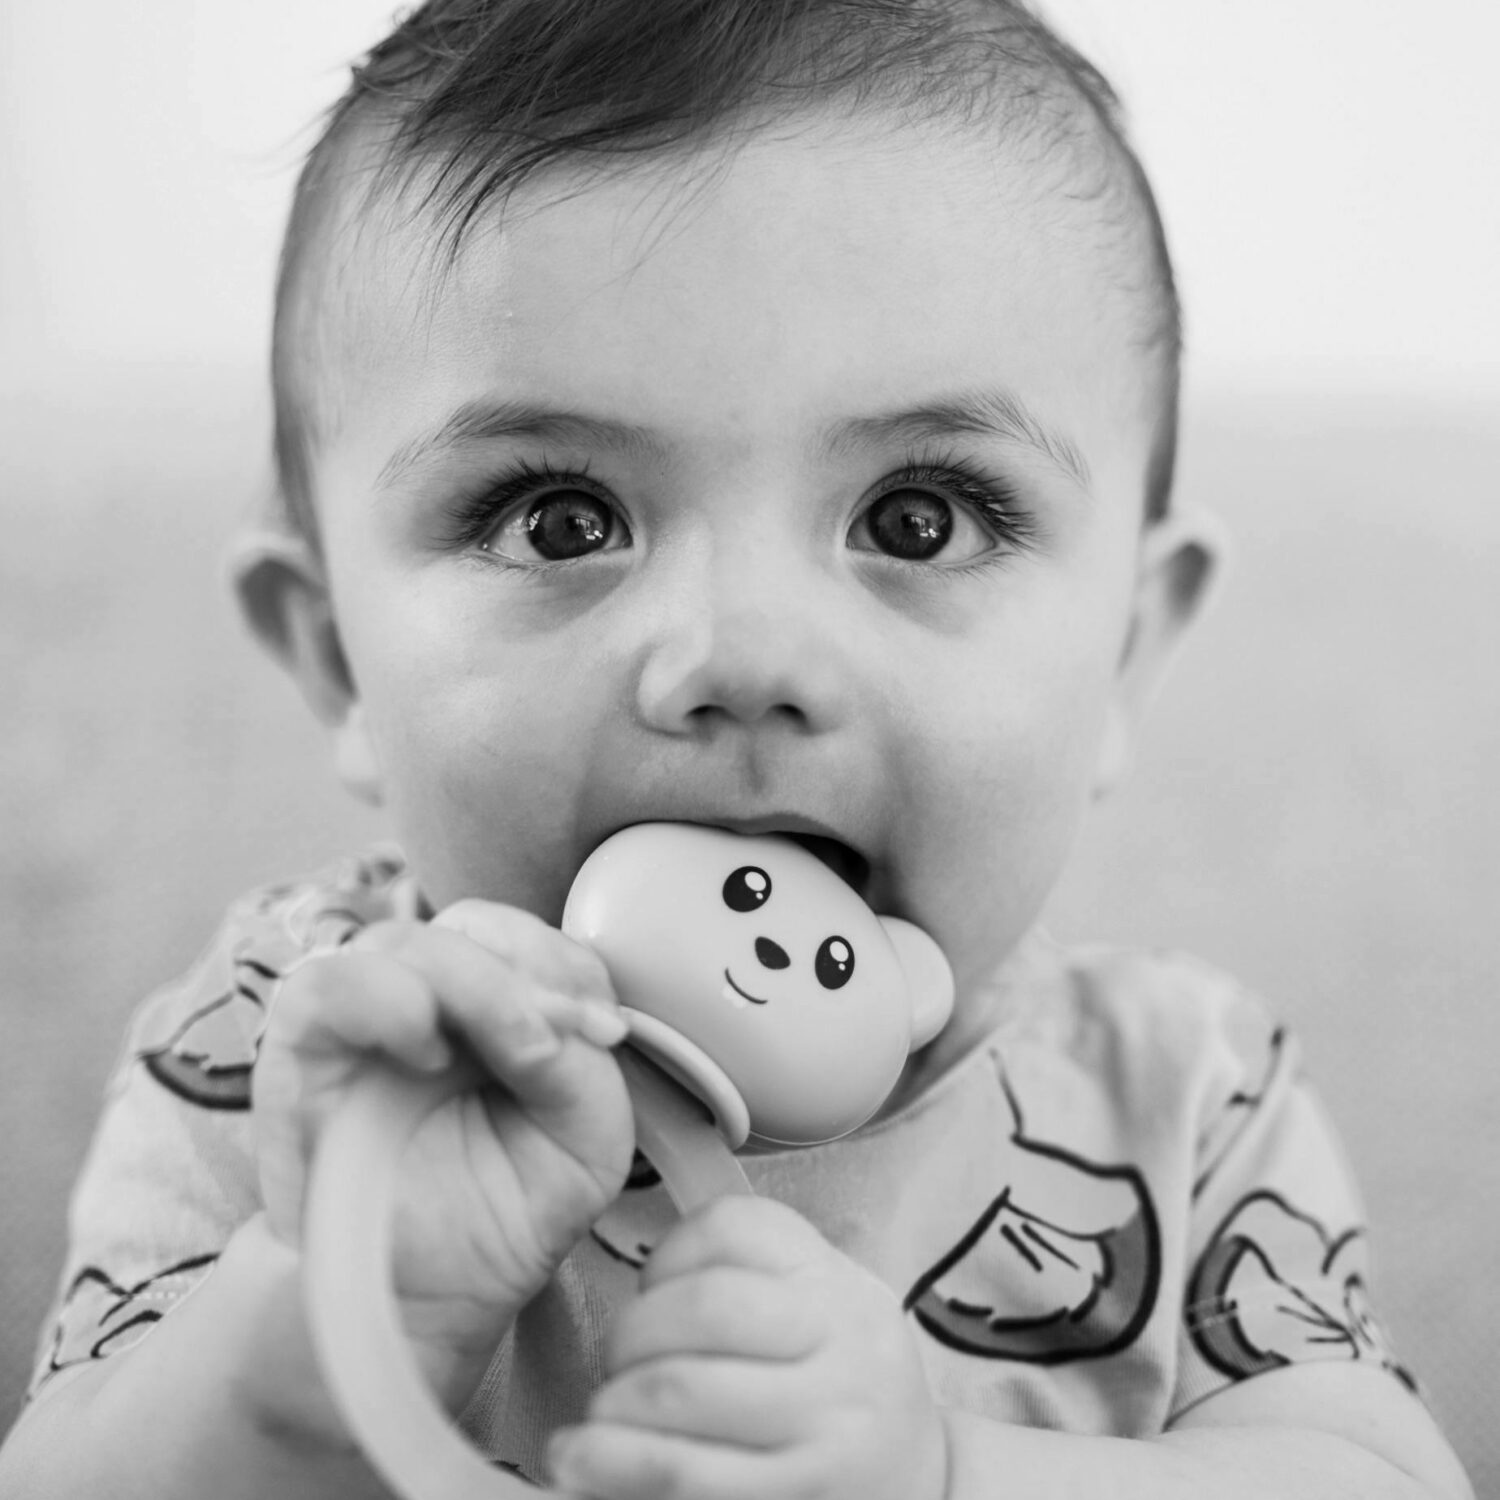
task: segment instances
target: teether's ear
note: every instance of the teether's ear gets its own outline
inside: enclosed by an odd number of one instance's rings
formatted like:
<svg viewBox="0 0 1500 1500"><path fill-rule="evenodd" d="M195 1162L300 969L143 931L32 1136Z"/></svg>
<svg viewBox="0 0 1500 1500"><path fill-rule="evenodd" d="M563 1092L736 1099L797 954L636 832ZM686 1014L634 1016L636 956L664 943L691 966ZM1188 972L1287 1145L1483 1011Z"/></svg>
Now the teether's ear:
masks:
<svg viewBox="0 0 1500 1500"><path fill-rule="evenodd" d="M954 998L954 982L951 969L939 946L927 933L914 924L896 917L880 916L880 921L894 947L907 982L913 1010L912 1050L926 1045L936 1037L951 1016Z"/></svg>

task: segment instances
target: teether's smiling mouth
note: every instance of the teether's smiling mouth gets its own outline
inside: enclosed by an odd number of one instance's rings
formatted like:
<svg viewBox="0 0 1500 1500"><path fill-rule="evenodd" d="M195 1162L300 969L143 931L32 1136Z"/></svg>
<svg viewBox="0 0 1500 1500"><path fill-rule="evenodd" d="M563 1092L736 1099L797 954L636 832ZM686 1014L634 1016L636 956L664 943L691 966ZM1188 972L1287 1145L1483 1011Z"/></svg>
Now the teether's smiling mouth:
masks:
<svg viewBox="0 0 1500 1500"><path fill-rule="evenodd" d="M727 967L724 971L724 976L731 987L742 997L753 1004L763 1005L768 1003L768 999L755 996L744 990L734 981Z"/></svg>

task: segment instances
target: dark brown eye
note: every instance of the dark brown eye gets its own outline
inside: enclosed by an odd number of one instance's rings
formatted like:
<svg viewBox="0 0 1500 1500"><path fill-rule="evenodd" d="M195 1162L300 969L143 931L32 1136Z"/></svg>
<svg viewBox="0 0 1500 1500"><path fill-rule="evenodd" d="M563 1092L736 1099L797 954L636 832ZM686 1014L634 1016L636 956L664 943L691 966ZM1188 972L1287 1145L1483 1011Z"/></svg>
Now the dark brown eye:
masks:
<svg viewBox="0 0 1500 1500"><path fill-rule="evenodd" d="M577 557L606 548L617 524L613 511L602 499L582 491L562 491L543 496L534 502L525 514L520 528L537 554L549 562Z"/></svg>
<svg viewBox="0 0 1500 1500"><path fill-rule="evenodd" d="M870 537L878 549L900 559L921 561L933 558L947 545L953 530L953 508L940 497L916 490L908 489L894 491L876 500L867 513L866 522Z"/></svg>
<svg viewBox="0 0 1500 1500"><path fill-rule="evenodd" d="M734 870L725 881L722 890L723 901L734 911L745 912L755 910L764 905L771 893L772 886L770 876L760 867L746 866Z"/></svg>
<svg viewBox="0 0 1500 1500"><path fill-rule="evenodd" d="M816 953L814 964L815 974L820 984L826 989L833 990L842 987L853 975L855 964L855 955L851 945L841 936L831 936L823 941Z"/></svg>

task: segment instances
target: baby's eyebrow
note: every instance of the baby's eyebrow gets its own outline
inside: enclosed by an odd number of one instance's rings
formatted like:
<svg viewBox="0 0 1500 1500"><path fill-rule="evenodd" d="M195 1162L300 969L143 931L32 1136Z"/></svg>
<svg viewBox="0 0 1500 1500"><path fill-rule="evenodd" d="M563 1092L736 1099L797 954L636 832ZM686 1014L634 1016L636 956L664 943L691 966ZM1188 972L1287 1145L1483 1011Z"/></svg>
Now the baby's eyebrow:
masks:
<svg viewBox="0 0 1500 1500"><path fill-rule="evenodd" d="M376 480L377 491L392 487L411 469L449 451L481 442L512 438L528 438L616 450L631 457L662 461L669 446L647 428L635 424L518 401L475 400L462 404L438 428L404 442L386 462Z"/></svg>
<svg viewBox="0 0 1500 1500"><path fill-rule="evenodd" d="M391 488L411 470L447 452L485 441L525 438L613 450L629 457L664 463L671 449L670 442L648 427L615 419L512 400L475 400L462 404L438 428L405 441L387 460L376 480L377 491ZM971 391L938 398L911 409L841 420L827 432L822 446L829 455L842 456L860 448L973 435L998 437L1034 450L1087 490L1090 480L1088 465L1075 443L1043 424L1020 399L1004 391Z"/></svg>
<svg viewBox="0 0 1500 1500"><path fill-rule="evenodd" d="M1020 399L1003 390L968 391L937 399L910 410L846 420L834 428L827 447L836 454L851 448L895 440L909 442L940 440L959 435L995 436L1036 451L1086 490L1090 484L1090 471L1081 450L1067 436L1049 429Z"/></svg>

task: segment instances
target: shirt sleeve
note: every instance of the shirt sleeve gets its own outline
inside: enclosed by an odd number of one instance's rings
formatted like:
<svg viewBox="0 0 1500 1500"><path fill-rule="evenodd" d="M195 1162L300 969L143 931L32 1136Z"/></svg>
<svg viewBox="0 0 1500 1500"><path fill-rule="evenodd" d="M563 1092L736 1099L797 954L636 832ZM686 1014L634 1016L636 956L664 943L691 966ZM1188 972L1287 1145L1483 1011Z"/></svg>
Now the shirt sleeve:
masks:
<svg viewBox="0 0 1500 1500"><path fill-rule="evenodd" d="M1415 1392L1415 1381L1398 1360L1371 1304L1368 1240L1363 1206L1342 1146L1303 1070L1296 1040L1241 991L1225 999L1213 1044L1209 1088L1196 1152L1177 1385L1171 1417L1231 1384L1300 1362L1323 1360L1364 1361L1382 1368Z"/></svg>
<svg viewBox="0 0 1500 1500"><path fill-rule="evenodd" d="M43 1325L27 1401L74 1368L130 1348L201 1283L236 1230L261 1208L250 1113L252 1068L275 985L292 965L310 954L338 946L368 921L392 913L393 882L401 872L394 856L350 860L325 879L258 892L233 906L213 941L186 976L154 994L136 1011L108 1086L103 1111L69 1204L67 1256L54 1302Z"/></svg>

